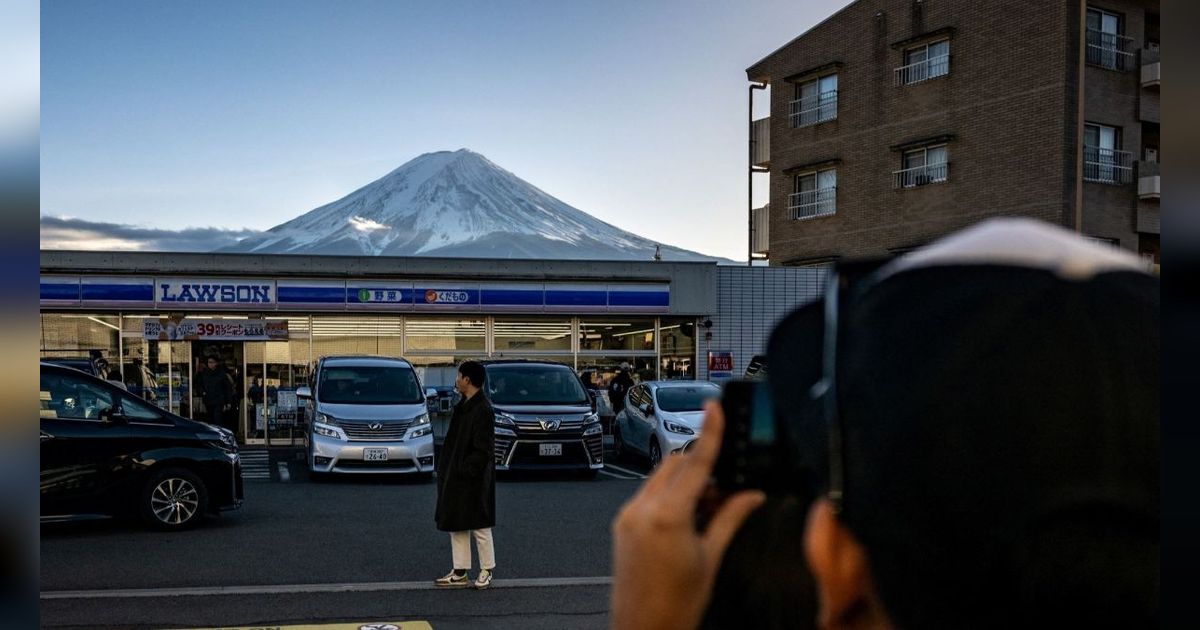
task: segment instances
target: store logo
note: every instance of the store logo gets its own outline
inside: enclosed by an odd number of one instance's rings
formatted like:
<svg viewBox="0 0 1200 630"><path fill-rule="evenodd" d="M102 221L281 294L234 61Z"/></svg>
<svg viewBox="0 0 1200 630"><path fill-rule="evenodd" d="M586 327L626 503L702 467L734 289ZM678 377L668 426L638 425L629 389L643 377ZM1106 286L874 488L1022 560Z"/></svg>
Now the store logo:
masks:
<svg viewBox="0 0 1200 630"><path fill-rule="evenodd" d="M239 303L272 303L271 284L223 284L162 282L159 286L160 291L159 302Z"/></svg>
<svg viewBox="0 0 1200 630"><path fill-rule="evenodd" d="M439 291L430 289L425 292L425 301L430 304L464 304L470 302L470 295L465 291Z"/></svg>

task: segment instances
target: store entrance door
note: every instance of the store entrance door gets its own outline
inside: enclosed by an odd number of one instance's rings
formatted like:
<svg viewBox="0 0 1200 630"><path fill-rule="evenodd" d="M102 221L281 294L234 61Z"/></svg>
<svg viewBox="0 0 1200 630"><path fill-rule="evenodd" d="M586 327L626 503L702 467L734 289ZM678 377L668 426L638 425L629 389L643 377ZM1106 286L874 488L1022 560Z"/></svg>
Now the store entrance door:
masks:
<svg viewBox="0 0 1200 630"><path fill-rule="evenodd" d="M307 384L308 368L306 360L293 361L290 355L290 344L285 341L254 341L245 343L245 353L246 429L247 443L264 444L270 446L291 446L303 444L303 411L295 392L299 386Z"/></svg>
<svg viewBox="0 0 1200 630"><path fill-rule="evenodd" d="M244 413L242 379L244 360L243 341L196 341L191 343L192 375L193 385L190 389L193 417L231 430L238 434L239 441L244 439L245 433L239 429L244 425L238 421Z"/></svg>

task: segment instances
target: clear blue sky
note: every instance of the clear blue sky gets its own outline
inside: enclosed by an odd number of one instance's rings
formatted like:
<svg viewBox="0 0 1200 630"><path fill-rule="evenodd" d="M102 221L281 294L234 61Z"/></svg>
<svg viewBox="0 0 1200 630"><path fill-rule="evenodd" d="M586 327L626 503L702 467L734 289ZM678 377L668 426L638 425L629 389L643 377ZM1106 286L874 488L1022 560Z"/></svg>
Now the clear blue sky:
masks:
<svg viewBox="0 0 1200 630"><path fill-rule="evenodd" d="M442 2L389 1L216 1L46 0L42 10L42 213L168 229L192 226L265 229L346 194L423 152L468 147L571 205L642 236L715 255L745 259L746 67L847 4L849 0Z"/></svg>

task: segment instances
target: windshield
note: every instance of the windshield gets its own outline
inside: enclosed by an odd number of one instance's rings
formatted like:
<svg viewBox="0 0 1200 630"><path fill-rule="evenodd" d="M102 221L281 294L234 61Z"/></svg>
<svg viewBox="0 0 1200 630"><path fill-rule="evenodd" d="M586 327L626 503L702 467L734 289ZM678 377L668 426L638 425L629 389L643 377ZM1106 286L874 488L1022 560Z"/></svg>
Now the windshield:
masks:
<svg viewBox="0 0 1200 630"><path fill-rule="evenodd" d="M585 406L590 405L590 400L574 371L565 366L504 364L487 366L487 374L486 393L493 404L504 405L564 405Z"/></svg>
<svg viewBox="0 0 1200 630"><path fill-rule="evenodd" d="M419 388L412 368L396 366L337 366L321 369L318 387L318 400L325 403L379 405L424 403L425 399Z"/></svg>
<svg viewBox="0 0 1200 630"><path fill-rule="evenodd" d="M659 409L670 412L685 412L702 410L706 401L720 395L720 388L708 385L698 385L685 387L666 387L658 389L657 394Z"/></svg>

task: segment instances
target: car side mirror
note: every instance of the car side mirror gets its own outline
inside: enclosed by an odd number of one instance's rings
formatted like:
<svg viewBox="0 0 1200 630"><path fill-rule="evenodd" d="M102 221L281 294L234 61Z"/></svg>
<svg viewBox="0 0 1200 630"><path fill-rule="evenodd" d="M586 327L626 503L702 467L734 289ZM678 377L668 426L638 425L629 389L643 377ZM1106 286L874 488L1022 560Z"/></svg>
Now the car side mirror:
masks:
<svg viewBox="0 0 1200 630"><path fill-rule="evenodd" d="M434 398L438 397L438 392L436 388L425 388L425 394L426 398Z"/></svg>
<svg viewBox="0 0 1200 630"><path fill-rule="evenodd" d="M296 391L297 398L312 399L312 393L310 387L306 386L299 386Z"/></svg>

